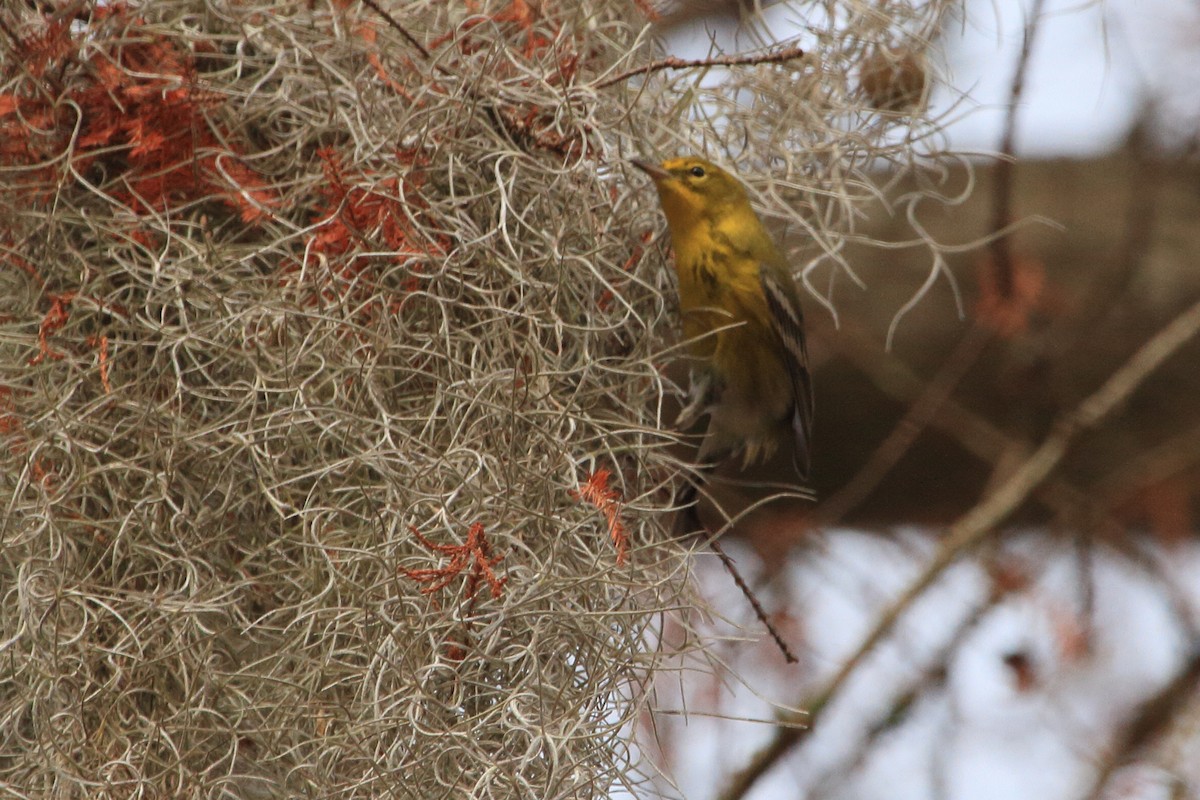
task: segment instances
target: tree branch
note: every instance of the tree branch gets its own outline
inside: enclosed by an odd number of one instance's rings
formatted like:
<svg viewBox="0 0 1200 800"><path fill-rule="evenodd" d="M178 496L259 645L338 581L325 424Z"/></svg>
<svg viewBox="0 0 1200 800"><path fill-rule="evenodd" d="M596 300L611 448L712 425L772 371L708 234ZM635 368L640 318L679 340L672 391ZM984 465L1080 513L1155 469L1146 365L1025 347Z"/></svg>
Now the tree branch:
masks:
<svg viewBox="0 0 1200 800"><path fill-rule="evenodd" d="M1027 68L1043 11L1044 0L1034 0L1013 79L1011 86L1004 131L1000 145L1000 159L996 167L994 190L993 232L997 234L1005 229L1010 223L1012 198L1013 166L1018 107L1023 90ZM996 235L991 244L991 250L997 288L1001 298L1007 299L1012 297L1014 287L1013 264L1007 235Z"/></svg>
<svg viewBox="0 0 1200 800"><path fill-rule="evenodd" d="M1185 713L1189 707L1188 698L1195 694L1200 676L1200 650L1195 650L1173 680L1143 703L1121 733L1120 737L1100 764L1092 786L1086 797L1095 800L1101 797L1111 775L1121 764L1129 760L1135 752L1171 726L1172 721Z"/></svg>
<svg viewBox="0 0 1200 800"><path fill-rule="evenodd" d="M911 403L907 411L854 477L820 505L816 511L817 525L827 527L835 524L868 498L945 406L954 390L982 352L992 337L983 326L977 324L972 326L935 375Z"/></svg>
<svg viewBox="0 0 1200 800"><path fill-rule="evenodd" d="M823 711L844 685L860 663L891 630L899 618L913 603L953 562L983 539L1037 489L1062 459L1077 435L1096 424L1130 396L1136 388L1176 350L1200 332L1200 304L1199 300L1148 341L1094 393L1056 424L1045 441L1004 484L951 526L937 554L917 578L883 614L855 651L843 664L824 690L808 703L809 729L778 727L773 740L753 757L749 764L720 796L721 800L740 800L758 780L817 724Z"/></svg>
<svg viewBox="0 0 1200 800"><path fill-rule="evenodd" d="M639 75L666 70L694 68L721 67L777 63L781 63L803 57L806 53L801 47L793 46L773 53L724 56L690 60L672 57L621 72L596 84L595 88L603 89Z"/></svg>
<svg viewBox="0 0 1200 800"><path fill-rule="evenodd" d="M427 62L432 57L427 48L420 42L392 15L384 9L374 0L362 0L363 4L367 6L383 19L415 48Z"/></svg>

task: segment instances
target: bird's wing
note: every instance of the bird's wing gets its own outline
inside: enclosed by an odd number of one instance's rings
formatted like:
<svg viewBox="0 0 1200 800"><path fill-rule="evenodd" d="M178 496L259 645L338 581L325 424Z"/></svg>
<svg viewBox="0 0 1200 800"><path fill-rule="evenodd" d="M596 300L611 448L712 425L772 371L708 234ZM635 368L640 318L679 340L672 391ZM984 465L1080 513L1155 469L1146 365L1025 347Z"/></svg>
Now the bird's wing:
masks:
<svg viewBox="0 0 1200 800"><path fill-rule="evenodd" d="M795 441L795 465L802 479L808 479L811 465L811 439L814 406L812 385L802 310L793 285L785 285L782 281L791 279L785 272L764 264L760 267L759 274L773 329L779 338L785 363L793 388L793 405L792 424Z"/></svg>

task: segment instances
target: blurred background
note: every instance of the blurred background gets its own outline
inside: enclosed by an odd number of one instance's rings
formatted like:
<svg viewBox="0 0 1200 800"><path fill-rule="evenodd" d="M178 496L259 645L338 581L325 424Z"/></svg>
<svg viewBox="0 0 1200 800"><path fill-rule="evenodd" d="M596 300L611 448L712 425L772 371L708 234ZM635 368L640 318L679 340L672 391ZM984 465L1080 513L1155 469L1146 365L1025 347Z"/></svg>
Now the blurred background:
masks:
<svg viewBox="0 0 1200 800"><path fill-rule="evenodd" d="M1062 460L980 547L939 564L948 527L1012 478L1057 427L1156 334L1200 300L1200 163L1195 156L1200 128L1200 6L1179 0L1089 2L973 0L921 54L893 54L884 84L914 86L944 125L947 149L978 154L946 168L965 199L950 205L917 204L904 217L881 204L858 227L864 238L895 242L894 249L850 248L847 257L863 287L810 268L804 277L834 297L838 318L813 301L807 311L817 369L816 504L773 503L745 512L724 541L755 585L786 639L803 652L801 669L786 664L766 637L749 647L740 639L756 622L715 559L699 570L708 595L731 619L711 622L712 634L730 636L717 676L659 677L659 712L645 722L642 740L664 771L653 783L662 796L690 798L1200 798L1200 548L1196 544L1200 454L1200 342L1185 343L1099 425L1072 438ZM660 30L668 50L690 58L805 35L805 21L789 4L708 3L681 6ZM764 497L740 484L719 489L705 519L714 528ZM915 223L947 248L932 272L929 252L904 244ZM998 244L962 249L1008 223L1016 229ZM787 469L782 458L751 476L767 483ZM931 583L912 603L897 600L918 577ZM893 187L894 197L923 189L914 179ZM903 71L917 63L926 75L904 85ZM883 642L858 653L875 625ZM804 259L804 242L792 241L792 254Z"/></svg>

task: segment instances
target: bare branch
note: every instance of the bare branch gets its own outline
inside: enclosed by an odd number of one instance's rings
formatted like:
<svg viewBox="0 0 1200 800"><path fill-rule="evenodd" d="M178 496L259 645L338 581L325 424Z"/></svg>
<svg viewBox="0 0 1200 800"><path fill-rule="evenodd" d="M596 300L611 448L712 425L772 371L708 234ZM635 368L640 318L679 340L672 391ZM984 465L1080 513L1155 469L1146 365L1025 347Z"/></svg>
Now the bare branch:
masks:
<svg viewBox="0 0 1200 800"><path fill-rule="evenodd" d="M801 47L793 46L773 53L711 57L703 59L684 59L672 57L623 71L596 84L596 89L602 89L622 82L636 76L666 70L739 66L782 63L803 57L806 53Z"/></svg>
<svg viewBox="0 0 1200 800"><path fill-rule="evenodd" d="M1042 16L1044 0L1034 0L1024 34L1022 47L1012 81L1003 134L999 150L999 158L996 166L993 199L994 207L992 229L997 234L1011 224L1012 187L1014 167L1015 141L1019 105L1024 88L1026 72ZM992 261L991 268L995 270L996 287L1001 298L1008 299L1013 295L1015 278L1009 239L1007 235L996 235L991 245Z"/></svg>
<svg viewBox="0 0 1200 800"><path fill-rule="evenodd" d="M818 523L823 526L833 525L864 501L911 447L925 429L936 417L992 337L989 331L981 325L972 325L940 369L910 406L905 414L854 477L821 504L816 511Z"/></svg>
<svg viewBox="0 0 1200 800"><path fill-rule="evenodd" d="M418 40L392 15L384 9L374 0L362 0L363 4L367 6L378 15L384 19L394 29L413 47L416 49L425 60L429 60L431 55L427 48Z"/></svg>
<svg viewBox="0 0 1200 800"><path fill-rule="evenodd" d="M790 648L766 613L757 597L741 575L732 558L728 556L716 538L709 540L709 546L718 557L752 607L757 617L763 624L788 663L797 664L799 660Z"/></svg>

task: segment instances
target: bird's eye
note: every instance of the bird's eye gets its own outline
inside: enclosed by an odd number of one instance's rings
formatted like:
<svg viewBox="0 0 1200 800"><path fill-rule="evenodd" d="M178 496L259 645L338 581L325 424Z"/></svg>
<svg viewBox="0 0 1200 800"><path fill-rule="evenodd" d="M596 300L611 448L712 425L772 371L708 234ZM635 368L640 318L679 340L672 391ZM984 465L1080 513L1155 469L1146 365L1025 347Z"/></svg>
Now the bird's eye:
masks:
<svg viewBox="0 0 1200 800"><path fill-rule="evenodd" d="M693 166L690 171L691 175L697 178L701 178L705 176L705 171L703 167L699 166Z"/></svg>

